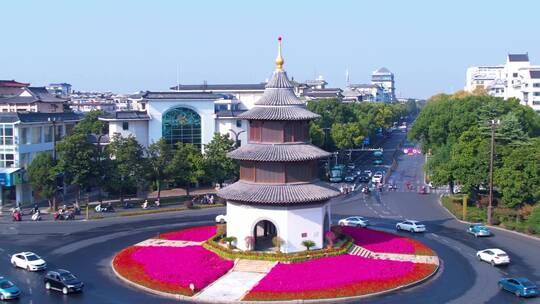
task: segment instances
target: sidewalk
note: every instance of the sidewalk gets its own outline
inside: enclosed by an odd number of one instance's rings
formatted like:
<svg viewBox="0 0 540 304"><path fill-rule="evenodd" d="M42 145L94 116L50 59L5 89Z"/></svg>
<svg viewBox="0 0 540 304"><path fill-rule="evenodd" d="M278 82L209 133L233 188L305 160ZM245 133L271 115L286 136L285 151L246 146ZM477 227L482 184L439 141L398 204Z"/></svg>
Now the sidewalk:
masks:
<svg viewBox="0 0 540 304"><path fill-rule="evenodd" d="M186 197L186 191L180 188L161 190L161 207L156 208L154 202L157 196L157 192L155 191L148 194L149 208L145 209L140 208L145 199L136 197L132 198L125 198L124 201L130 204L131 208L124 208L120 203L119 199L103 199L104 204L113 204L115 212L95 212L95 207L100 203L97 201L88 202L88 214L86 204L81 204L81 213L75 216L75 220L91 220L114 217L138 215L167 212L187 210L186 203L190 201L189 197ZM54 212L49 214L48 206L41 203L39 208L41 213L42 221L54 221ZM11 209L14 206L4 205L0 214L0 222L11 222ZM212 188L199 188L190 191L190 196L197 196L205 194L213 194L217 191ZM23 216L23 221L31 221L31 212L33 205L22 206ZM218 204L210 205L195 204L195 208L205 208L213 206L222 206ZM57 207L63 206L61 201Z"/></svg>

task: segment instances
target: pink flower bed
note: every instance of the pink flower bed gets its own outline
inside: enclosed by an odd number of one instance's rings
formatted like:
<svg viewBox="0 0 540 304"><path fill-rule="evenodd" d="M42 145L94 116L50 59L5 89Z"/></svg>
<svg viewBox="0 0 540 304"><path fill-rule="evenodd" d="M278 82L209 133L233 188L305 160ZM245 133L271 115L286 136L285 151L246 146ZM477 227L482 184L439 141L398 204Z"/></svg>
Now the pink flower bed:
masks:
<svg viewBox="0 0 540 304"><path fill-rule="evenodd" d="M192 295L189 285L193 283L195 288L195 292L204 288L216 280L223 275L233 267L233 261L226 260L207 250L200 246L174 247L140 247L134 246L128 248L117 255L113 261L113 265L117 272L127 279L153 289L167 292L178 293L186 295Z"/></svg>
<svg viewBox="0 0 540 304"><path fill-rule="evenodd" d="M374 252L385 253L407 254L424 255L435 255L431 249L420 242L393 234L364 228L348 227L343 227L343 232L354 238L356 245L363 247Z"/></svg>
<svg viewBox="0 0 540 304"><path fill-rule="evenodd" d="M357 256L344 255L290 264L278 264L245 296L244 300L275 300L308 299L351 296L365 294L393 288L422 279L434 271L435 266L427 264L415 264L411 262L405 262L369 259Z"/></svg>
<svg viewBox="0 0 540 304"><path fill-rule="evenodd" d="M186 241L201 242L205 241L215 235L217 231L217 226L202 226L200 227L196 227L165 233L160 235L160 238L168 240L179 240Z"/></svg>

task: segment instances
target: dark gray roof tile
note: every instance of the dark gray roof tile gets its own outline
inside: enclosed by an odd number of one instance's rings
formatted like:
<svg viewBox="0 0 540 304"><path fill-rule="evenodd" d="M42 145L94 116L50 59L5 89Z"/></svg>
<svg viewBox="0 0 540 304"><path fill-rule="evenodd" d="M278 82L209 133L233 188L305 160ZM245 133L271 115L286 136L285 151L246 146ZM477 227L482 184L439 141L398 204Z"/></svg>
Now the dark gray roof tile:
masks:
<svg viewBox="0 0 540 304"><path fill-rule="evenodd" d="M291 106L259 107L258 105L250 110L238 116L241 118L253 120L310 120L315 119L320 116L308 110L305 107Z"/></svg>
<svg viewBox="0 0 540 304"><path fill-rule="evenodd" d="M221 188L217 195L227 200L251 204L266 205L298 205L323 202L340 194L336 189L323 182L291 184L258 184L240 181L223 188Z"/></svg>
<svg viewBox="0 0 540 304"><path fill-rule="evenodd" d="M228 153L228 157L239 160L264 161L278 161L282 162L305 161L329 157L331 154L317 147L310 144L256 144L250 143Z"/></svg>

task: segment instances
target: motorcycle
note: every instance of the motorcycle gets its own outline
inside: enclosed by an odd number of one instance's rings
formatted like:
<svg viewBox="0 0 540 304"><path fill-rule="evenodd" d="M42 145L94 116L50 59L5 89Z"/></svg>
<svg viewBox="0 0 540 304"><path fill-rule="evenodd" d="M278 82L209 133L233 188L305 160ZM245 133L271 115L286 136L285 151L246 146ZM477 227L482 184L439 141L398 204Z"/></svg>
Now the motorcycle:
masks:
<svg viewBox="0 0 540 304"><path fill-rule="evenodd" d="M365 194L369 194L370 193L370 189L366 186L364 186L363 188L362 186L361 192Z"/></svg>
<svg viewBox="0 0 540 304"><path fill-rule="evenodd" d="M115 211L113 206L111 205L113 204L100 204L95 207L95 211L99 213L102 212L113 212Z"/></svg>
<svg viewBox="0 0 540 304"><path fill-rule="evenodd" d="M22 221L22 215L20 211L17 210L12 213L12 221Z"/></svg>
<svg viewBox="0 0 540 304"><path fill-rule="evenodd" d="M54 219L55 221L62 220L74 220L75 218L75 216L73 212L66 211L62 212L59 211L54 214Z"/></svg>
<svg viewBox="0 0 540 304"><path fill-rule="evenodd" d="M389 184L388 189L390 191L395 191L397 190L397 186L394 184Z"/></svg>
<svg viewBox="0 0 540 304"><path fill-rule="evenodd" d="M42 219L41 216L40 212L38 211L36 212L34 212L31 217L32 221L40 221Z"/></svg>

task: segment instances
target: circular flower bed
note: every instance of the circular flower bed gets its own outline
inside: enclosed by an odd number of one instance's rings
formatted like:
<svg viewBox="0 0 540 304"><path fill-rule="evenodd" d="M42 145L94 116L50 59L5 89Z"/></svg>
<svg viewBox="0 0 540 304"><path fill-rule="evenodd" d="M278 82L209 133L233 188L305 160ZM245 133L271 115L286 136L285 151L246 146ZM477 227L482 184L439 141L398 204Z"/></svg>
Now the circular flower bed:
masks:
<svg viewBox="0 0 540 304"><path fill-rule="evenodd" d="M420 242L412 239L385 232L373 230L365 228L347 227L342 227L342 232L351 236L355 240L355 244L374 252L383 253L405 254L420 255L436 255L431 249Z"/></svg>
<svg viewBox="0 0 540 304"><path fill-rule="evenodd" d="M311 299L332 298L358 296L388 290L420 280L430 275L435 269L436 265L384 260L377 260L349 255L330 257L293 264L278 264L245 297L244 300L278 300Z"/></svg>
<svg viewBox="0 0 540 304"><path fill-rule="evenodd" d="M423 280L435 272L438 266L438 260L428 257L414 258L418 255L435 255L432 250L420 242L389 233L362 228L342 227L339 231L350 236L348 241L374 252L395 254L406 258L400 261L395 258L383 259L377 256L363 257L345 253L333 256L325 256L293 263L279 262L250 290L246 289L243 298L236 300L259 301L322 299L361 296L396 289ZM218 233L216 226L203 226L160 234L158 239L149 239L125 249L116 255L112 263L113 268L120 277L135 284L160 292L191 297L225 275L234 265L233 259L247 257L237 256L219 255L204 248L201 242L212 238Z"/></svg>
<svg viewBox="0 0 540 304"><path fill-rule="evenodd" d="M198 242L202 242L207 240L216 234L217 230L217 226L203 226L201 227L194 227L162 234L159 235L159 238L169 240L176 240Z"/></svg>
<svg viewBox="0 0 540 304"><path fill-rule="evenodd" d="M165 292L192 296L193 292L190 288L190 284L194 284L194 292L197 292L216 280L227 272L234 265L233 261L223 259L200 246L172 247L152 247L132 246L120 252L113 260L113 267L123 278L149 288Z"/></svg>

